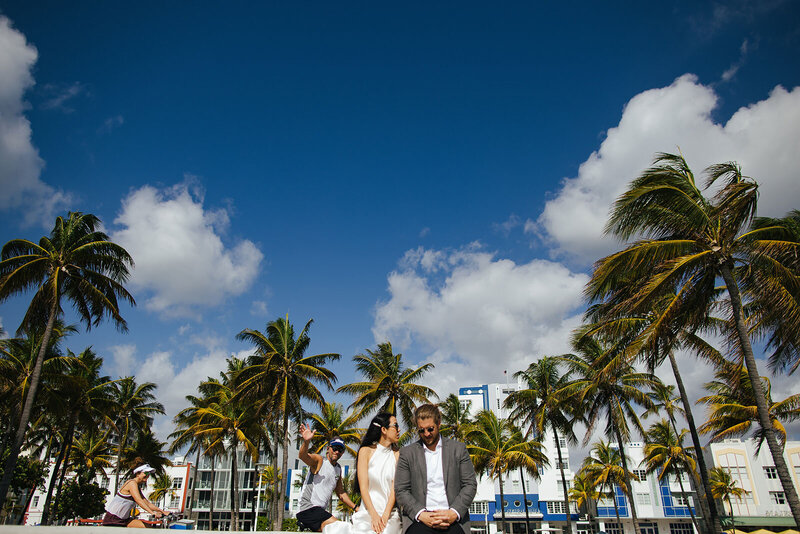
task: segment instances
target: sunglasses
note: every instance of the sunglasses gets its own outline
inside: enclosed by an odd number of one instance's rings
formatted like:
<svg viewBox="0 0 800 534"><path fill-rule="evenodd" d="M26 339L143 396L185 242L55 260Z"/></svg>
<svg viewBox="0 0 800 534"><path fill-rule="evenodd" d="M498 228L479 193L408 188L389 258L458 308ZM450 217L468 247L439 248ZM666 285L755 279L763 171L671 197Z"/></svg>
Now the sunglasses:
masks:
<svg viewBox="0 0 800 534"><path fill-rule="evenodd" d="M423 434L432 433L436 430L436 426L429 426L431 427L423 428L418 428L417 431L419 434Z"/></svg>
<svg viewBox="0 0 800 534"><path fill-rule="evenodd" d="M398 423L393 423L395 424L390 424L386 427L389 428L394 428L399 431L399 427L400 428Z"/></svg>
<svg viewBox="0 0 800 534"><path fill-rule="evenodd" d="M343 446L339 445L333 445L335 446L331 446L331 449L336 452L344 452L345 448Z"/></svg>

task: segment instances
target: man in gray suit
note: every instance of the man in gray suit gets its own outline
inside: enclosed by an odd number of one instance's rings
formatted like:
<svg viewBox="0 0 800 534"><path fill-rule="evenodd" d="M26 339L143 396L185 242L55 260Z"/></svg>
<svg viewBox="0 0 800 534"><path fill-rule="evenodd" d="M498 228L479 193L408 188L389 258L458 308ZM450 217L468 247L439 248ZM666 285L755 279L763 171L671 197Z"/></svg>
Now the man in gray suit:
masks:
<svg viewBox="0 0 800 534"><path fill-rule="evenodd" d="M400 450L394 481L396 501L402 508L403 527L406 534L470 534L469 517L469 507L476 493L477 483L474 467L464 444L457 441L441 437L439 433L441 415L437 405L425 404L415 410L415 420L420 440Z"/></svg>

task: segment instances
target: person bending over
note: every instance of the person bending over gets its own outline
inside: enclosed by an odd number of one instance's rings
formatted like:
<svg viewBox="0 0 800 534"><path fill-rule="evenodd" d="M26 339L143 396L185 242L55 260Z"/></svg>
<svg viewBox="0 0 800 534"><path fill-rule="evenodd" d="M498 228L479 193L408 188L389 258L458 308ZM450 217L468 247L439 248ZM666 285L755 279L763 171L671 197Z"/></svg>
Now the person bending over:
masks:
<svg viewBox="0 0 800 534"><path fill-rule="evenodd" d="M147 464L143 464L133 470L133 477L125 482L106 506L106 512L101 523L105 526L119 526L131 528L145 528L145 524L141 520L133 518L131 514L137 504L146 511L154 514L156 518L166 515L165 511L157 507L143 496L142 491L150 474L156 470Z"/></svg>

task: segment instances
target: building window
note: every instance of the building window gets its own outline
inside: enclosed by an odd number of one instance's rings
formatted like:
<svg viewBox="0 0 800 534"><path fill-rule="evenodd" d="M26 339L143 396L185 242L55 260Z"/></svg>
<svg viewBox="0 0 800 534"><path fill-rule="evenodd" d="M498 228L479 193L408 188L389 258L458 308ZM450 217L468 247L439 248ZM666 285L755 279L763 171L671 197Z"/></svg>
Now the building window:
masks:
<svg viewBox="0 0 800 534"><path fill-rule="evenodd" d="M569 470L569 461L561 462L556 461L555 464L555 468L559 470L563 468L565 470Z"/></svg>
<svg viewBox="0 0 800 534"><path fill-rule="evenodd" d="M641 534L658 534L658 528L656 523L652 522L649 523L645 522L641 522L639 525Z"/></svg>
<svg viewBox="0 0 800 534"><path fill-rule="evenodd" d="M767 466L762 469L764 469L765 477L768 479L774 480L778 479L778 475L776 467L772 466Z"/></svg>
<svg viewBox="0 0 800 534"><path fill-rule="evenodd" d="M550 501L546 503L547 505L547 514L566 514L566 508L563 501Z"/></svg>
<svg viewBox="0 0 800 534"><path fill-rule="evenodd" d="M175 477L173 480L172 488L175 489L180 489L182 486L183 482L183 478L181 477Z"/></svg>
<svg viewBox="0 0 800 534"><path fill-rule="evenodd" d="M651 497L649 493L637 493L635 494L636 498L636 503L640 505L651 505Z"/></svg>
<svg viewBox="0 0 800 534"><path fill-rule="evenodd" d="M558 447L562 449L562 450L566 448L567 448L567 443L565 438L561 437L559 437L558 440ZM555 439L553 441L555 444Z"/></svg>
<svg viewBox="0 0 800 534"><path fill-rule="evenodd" d="M533 506L533 502L531 500L527 500L527 505L528 507L532 507Z"/></svg>
<svg viewBox="0 0 800 534"><path fill-rule="evenodd" d="M180 504L180 498L178 495L175 495L171 496L169 507L172 508L179 508Z"/></svg>
<svg viewBox="0 0 800 534"><path fill-rule="evenodd" d="M474 502L470 505L469 512L471 514L475 514L484 515L488 514L488 501L478 501Z"/></svg>
<svg viewBox="0 0 800 534"><path fill-rule="evenodd" d="M40 497L38 496L34 496L32 504L33 509L34 508L38 507L38 505Z"/></svg>
<svg viewBox="0 0 800 534"><path fill-rule="evenodd" d="M645 481L647 476L646 470L639 469L635 469L631 472L641 481Z"/></svg>
<svg viewBox="0 0 800 534"><path fill-rule="evenodd" d="M670 534L693 534L693 526L689 523L670 523L669 526L670 530Z"/></svg>
<svg viewBox="0 0 800 534"><path fill-rule="evenodd" d="M521 501L517 500L515 500L514 503L514 507L520 507L521 505Z"/></svg>
<svg viewBox="0 0 800 534"><path fill-rule="evenodd" d="M503 503L503 508L507 508L508 506L508 501L504 500Z"/></svg>
<svg viewBox="0 0 800 534"><path fill-rule="evenodd" d="M100 486L102 489L108 489L110 481L109 477L102 477L101 481Z"/></svg>
<svg viewBox="0 0 800 534"><path fill-rule="evenodd" d="M770 492L770 496L773 503L774 504L783 505L787 503L786 499L785 494L784 492Z"/></svg>
<svg viewBox="0 0 800 534"><path fill-rule="evenodd" d="M605 523L605 532L608 534L624 534L623 528L620 523Z"/></svg>
<svg viewBox="0 0 800 534"><path fill-rule="evenodd" d="M685 494L675 493L673 496L673 506L680 507L688 507L691 503L691 498Z"/></svg>

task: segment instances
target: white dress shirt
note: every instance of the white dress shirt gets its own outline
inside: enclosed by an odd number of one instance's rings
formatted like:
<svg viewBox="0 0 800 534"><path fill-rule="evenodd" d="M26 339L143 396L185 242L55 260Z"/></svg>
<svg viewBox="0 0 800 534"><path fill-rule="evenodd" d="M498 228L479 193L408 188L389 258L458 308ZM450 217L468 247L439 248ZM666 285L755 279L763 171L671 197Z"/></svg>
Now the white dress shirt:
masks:
<svg viewBox="0 0 800 534"><path fill-rule="evenodd" d="M427 488L425 508L418 513L415 519L419 521L419 515L424 511L432 511L450 509L447 498L443 475L443 463L442 459L443 451L443 445L442 438L440 437L433 451L423 444L424 456L425 456L427 477ZM457 511L453 510L460 521L460 515Z"/></svg>

